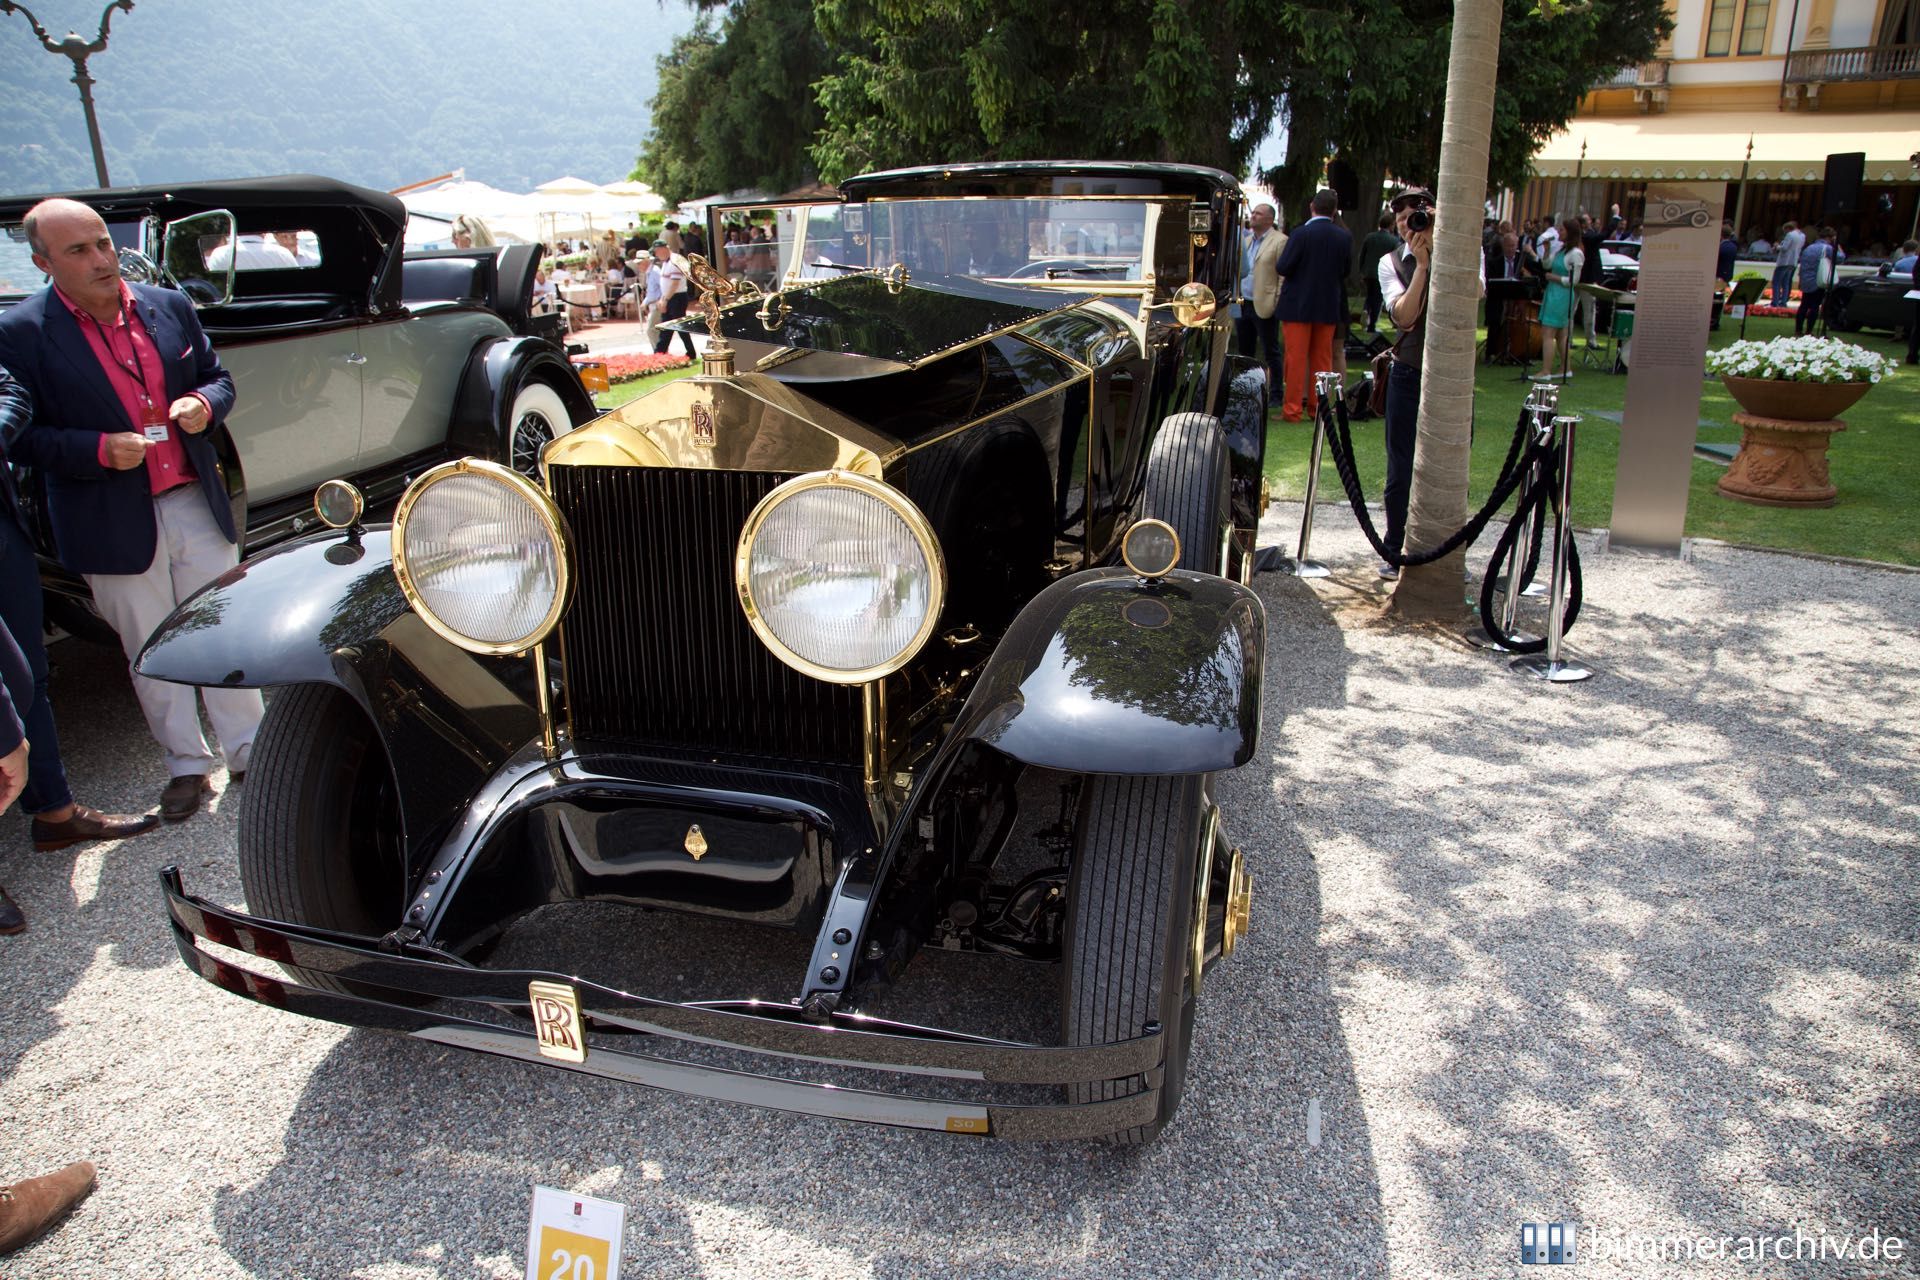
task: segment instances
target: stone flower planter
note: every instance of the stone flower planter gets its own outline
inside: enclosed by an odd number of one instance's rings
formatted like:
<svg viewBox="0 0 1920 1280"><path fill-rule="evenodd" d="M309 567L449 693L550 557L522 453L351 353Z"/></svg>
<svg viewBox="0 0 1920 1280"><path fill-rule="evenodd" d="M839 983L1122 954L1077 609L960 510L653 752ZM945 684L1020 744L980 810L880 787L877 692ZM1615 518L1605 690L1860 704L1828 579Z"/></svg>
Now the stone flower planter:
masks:
<svg viewBox="0 0 1920 1280"><path fill-rule="evenodd" d="M1829 478L1827 450L1832 435L1846 428L1837 416L1862 398L1874 385L1870 382L1820 383L1724 376L1722 382L1745 411L1732 416L1743 432L1740 449L1715 488L1725 497L1758 505L1785 507L1826 507L1834 505L1838 491Z"/></svg>
<svg viewBox="0 0 1920 1280"><path fill-rule="evenodd" d="M1770 419L1813 422L1832 420L1862 398L1875 385L1870 382L1818 383L1722 375L1722 383L1747 413Z"/></svg>

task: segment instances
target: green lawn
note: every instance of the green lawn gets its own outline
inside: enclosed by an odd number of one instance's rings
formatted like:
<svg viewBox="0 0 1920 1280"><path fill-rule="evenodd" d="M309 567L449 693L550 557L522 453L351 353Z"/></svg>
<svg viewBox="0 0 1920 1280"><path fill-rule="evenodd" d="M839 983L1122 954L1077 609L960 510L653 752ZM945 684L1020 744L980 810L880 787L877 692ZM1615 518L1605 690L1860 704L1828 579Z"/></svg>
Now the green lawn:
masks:
<svg viewBox="0 0 1920 1280"><path fill-rule="evenodd" d="M1902 367L1845 414L1847 430L1833 438L1829 468L1840 497L1832 509L1796 510L1760 507L1723 498L1713 488L1725 468L1698 458L1693 461L1686 534L1760 546L1920 565L1920 522L1914 519L1920 487L1920 367ZM1619 425L1598 415L1601 411L1621 412L1627 378L1579 367L1577 351L1574 375L1561 394L1560 410L1584 415L1578 431L1573 504L1577 525L1604 528L1610 521ZM1527 385L1512 367L1481 365L1476 381L1476 428L1471 471L1473 503L1484 502L1507 450ZM1304 493L1312 424L1287 424L1274 415L1268 429L1267 469L1275 497L1299 499ZM1384 480L1383 423L1375 419L1353 425L1355 452L1364 492L1377 502ZM1717 380L1702 383L1699 441L1737 443L1740 432L1730 422L1737 407ZM1874 331L1837 336L1900 360L1906 346ZM1748 321L1747 338L1763 340L1792 332L1790 319L1753 318ZM1339 479L1329 459L1323 459L1319 488L1320 501L1341 501ZM1727 320L1711 337L1714 348L1736 341L1740 325Z"/></svg>
<svg viewBox="0 0 1920 1280"><path fill-rule="evenodd" d="M681 368L667 370L635 380L614 385L608 392L593 397L596 406L603 412L620 407L668 382L699 373L699 365L695 363Z"/></svg>

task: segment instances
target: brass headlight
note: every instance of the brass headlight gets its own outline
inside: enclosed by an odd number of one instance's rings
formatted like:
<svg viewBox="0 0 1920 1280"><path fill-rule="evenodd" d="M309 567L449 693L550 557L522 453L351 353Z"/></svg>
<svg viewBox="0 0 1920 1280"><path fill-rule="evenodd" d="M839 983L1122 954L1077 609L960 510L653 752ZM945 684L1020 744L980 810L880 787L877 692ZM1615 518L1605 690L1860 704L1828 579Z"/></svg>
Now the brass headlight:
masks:
<svg viewBox="0 0 1920 1280"><path fill-rule="evenodd" d="M558 511L544 492L509 467L473 459L462 459L433 468L412 483L396 510L392 542L396 577L411 606L432 629L456 645L473 652L495 655L522 652L544 639L558 622L571 581L567 537Z"/></svg>
<svg viewBox="0 0 1920 1280"><path fill-rule="evenodd" d="M835 469L796 477L773 490L756 506L743 527L736 558L736 583L743 610L756 635L785 663L806 674L834 683L853 684L875 680L906 665L931 636L944 604L946 576L939 546L926 517L897 490L879 480Z"/></svg>

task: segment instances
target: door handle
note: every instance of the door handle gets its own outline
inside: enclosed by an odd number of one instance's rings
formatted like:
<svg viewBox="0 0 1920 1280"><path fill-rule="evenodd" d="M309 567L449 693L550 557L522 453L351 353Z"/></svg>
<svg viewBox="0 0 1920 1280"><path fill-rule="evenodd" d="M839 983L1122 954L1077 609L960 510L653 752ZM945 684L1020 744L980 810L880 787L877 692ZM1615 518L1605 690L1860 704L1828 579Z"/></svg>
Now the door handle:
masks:
<svg viewBox="0 0 1920 1280"><path fill-rule="evenodd" d="M345 358L347 364L354 365L364 365L367 361L367 357L359 352L349 353Z"/></svg>

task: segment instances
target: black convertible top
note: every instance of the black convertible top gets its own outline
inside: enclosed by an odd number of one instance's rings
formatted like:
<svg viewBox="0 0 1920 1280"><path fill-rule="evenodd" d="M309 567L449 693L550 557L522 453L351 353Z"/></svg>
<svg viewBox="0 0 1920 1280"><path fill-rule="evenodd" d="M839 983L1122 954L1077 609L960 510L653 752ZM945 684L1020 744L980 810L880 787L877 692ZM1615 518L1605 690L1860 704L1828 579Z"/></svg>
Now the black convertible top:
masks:
<svg viewBox="0 0 1920 1280"><path fill-rule="evenodd" d="M405 206L395 195L315 175L298 174L270 177L173 183L142 186L87 189L0 198L0 220L16 220L38 201L53 197L72 198L104 213L167 209L172 217L217 208L312 208L362 208L376 221L398 232L404 229L407 215Z"/></svg>
<svg viewBox="0 0 1920 1280"><path fill-rule="evenodd" d="M58 196L89 205L109 221L134 221L151 216L163 224L208 210L231 210L241 234L280 230L294 213L301 229L311 230L321 239L322 267L289 280L290 272L250 271L239 278L264 297L290 287L333 294L378 311L398 304L407 209L397 196L316 175L296 175L93 189L0 198L0 224L18 224L36 202Z"/></svg>
<svg viewBox="0 0 1920 1280"><path fill-rule="evenodd" d="M1058 160L1050 161L990 161L912 167L864 174L843 181L839 189L845 200L858 202L881 197L1047 196L1076 195L1096 196L1187 195L1207 200L1215 193L1239 193L1238 181L1221 170L1196 165L1150 162Z"/></svg>

